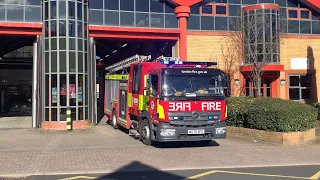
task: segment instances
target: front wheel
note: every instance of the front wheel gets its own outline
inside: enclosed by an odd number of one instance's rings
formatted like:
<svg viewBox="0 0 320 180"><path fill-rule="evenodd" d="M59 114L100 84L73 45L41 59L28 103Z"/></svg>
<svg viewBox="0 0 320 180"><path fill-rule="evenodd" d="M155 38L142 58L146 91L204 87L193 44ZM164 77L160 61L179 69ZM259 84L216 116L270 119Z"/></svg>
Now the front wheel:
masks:
<svg viewBox="0 0 320 180"><path fill-rule="evenodd" d="M151 146L152 145L151 136L151 130L149 121L147 119L143 119L141 125L139 129L140 129L139 135L140 133L140 139L144 145Z"/></svg>

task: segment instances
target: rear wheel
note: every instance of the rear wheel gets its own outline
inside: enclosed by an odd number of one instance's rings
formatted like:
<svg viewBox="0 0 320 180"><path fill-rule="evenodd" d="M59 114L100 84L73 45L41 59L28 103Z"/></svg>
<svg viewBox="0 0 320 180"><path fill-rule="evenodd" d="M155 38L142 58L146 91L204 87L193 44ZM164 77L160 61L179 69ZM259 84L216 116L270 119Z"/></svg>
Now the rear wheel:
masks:
<svg viewBox="0 0 320 180"><path fill-rule="evenodd" d="M151 136L151 132L152 132L151 130L149 121L147 119L143 119L141 123L141 125L139 129L140 133L139 131L140 137L140 141L141 139L142 143L148 146L151 146L152 145Z"/></svg>
<svg viewBox="0 0 320 180"><path fill-rule="evenodd" d="M118 129L117 120L116 115L116 111L114 111L112 115L112 125L114 129Z"/></svg>

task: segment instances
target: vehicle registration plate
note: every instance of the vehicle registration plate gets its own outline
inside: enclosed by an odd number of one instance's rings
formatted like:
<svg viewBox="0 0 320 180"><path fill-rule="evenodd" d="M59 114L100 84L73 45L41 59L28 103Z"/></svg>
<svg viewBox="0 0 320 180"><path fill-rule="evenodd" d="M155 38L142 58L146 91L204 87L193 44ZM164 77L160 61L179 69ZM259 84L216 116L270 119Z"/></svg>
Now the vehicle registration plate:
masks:
<svg viewBox="0 0 320 180"><path fill-rule="evenodd" d="M204 134L205 130L204 132L204 129L199 129L197 130L188 130L188 134Z"/></svg>

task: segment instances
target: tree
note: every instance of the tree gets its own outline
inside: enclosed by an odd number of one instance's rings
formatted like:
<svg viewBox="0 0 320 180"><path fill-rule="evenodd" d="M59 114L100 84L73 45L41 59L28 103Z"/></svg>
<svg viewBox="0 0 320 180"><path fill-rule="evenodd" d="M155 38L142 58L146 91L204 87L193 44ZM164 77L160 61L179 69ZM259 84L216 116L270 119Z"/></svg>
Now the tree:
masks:
<svg viewBox="0 0 320 180"><path fill-rule="evenodd" d="M264 72L263 68L268 64L276 64L280 62L280 45L284 37L281 29L285 28L284 24L280 25L280 19L279 14L272 10L266 10L263 9L259 10L242 13L241 17L234 17L230 18L229 25L230 34L225 38L225 42L232 45L234 49L230 52L227 53L231 54L238 53L234 58L238 60L242 59L242 65L248 65L252 67L248 72L244 72L250 79L252 83L255 90L254 97L261 97L261 77ZM232 61L230 63L234 64L236 62Z"/></svg>

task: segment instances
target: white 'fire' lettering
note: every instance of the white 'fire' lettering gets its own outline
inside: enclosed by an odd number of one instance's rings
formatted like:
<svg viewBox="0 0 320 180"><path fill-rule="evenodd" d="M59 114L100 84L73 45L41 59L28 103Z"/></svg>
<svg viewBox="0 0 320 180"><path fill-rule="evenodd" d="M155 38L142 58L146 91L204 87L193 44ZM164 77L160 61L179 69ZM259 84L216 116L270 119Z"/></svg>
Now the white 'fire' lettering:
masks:
<svg viewBox="0 0 320 180"><path fill-rule="evenodd" d="M202 102L202 111L221 111L221 102Z"/></svg>
<svg viewBox="0 0 320 180"><path fill-rule="evenodd" d="M181 102L173 103L175 102L170 102L169 105L169 111L191 111L191 103L189 102Z"/></svg>

